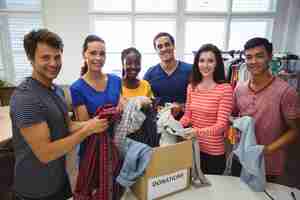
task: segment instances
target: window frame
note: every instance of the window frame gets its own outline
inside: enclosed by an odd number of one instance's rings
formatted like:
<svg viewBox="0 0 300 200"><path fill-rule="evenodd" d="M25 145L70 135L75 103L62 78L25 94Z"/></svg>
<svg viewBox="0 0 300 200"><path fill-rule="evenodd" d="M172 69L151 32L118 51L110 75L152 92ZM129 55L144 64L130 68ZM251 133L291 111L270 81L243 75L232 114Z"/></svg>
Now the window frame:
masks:
<svg viewBox="0 0 300 200"><path fill-rule="evenodd" d="M126 16L131 18L132 28L131 33L132 31L132 46L135 46L135 23L136 19L149 17L154 18L158 18L162 19L169 18L175 19L176 27L175 33L176 49L176 57L179 59L184 60L184 57L193 54L188 54L185 51L186 45L185 36L186 32L185 28L188 21L193 20L199 21L206 20L212 20L221 19L225 21L224 26L224 33L223 50L227 51L229 47L231 22L234 20L245 19L253 20L268 19L273 20L269 30L266 34L267 34L269 39L273 39L272 38L273 29L277 14L279 4L278 0L271 1L277 6L270 5L273 9L269 11L234 12L232 11L233 5L233 0L227 0L227 9L225 12L219 11L214 12L210 11L205 12L193 11L187 11L187 0L176 0L176 8L175 12L141 12L135 11L135 2L138 0L132 0L131 11L127 12L98 11L92 8L94 0L89 0L89 9L88 16L106 16L110 17L117 16ZM90 29L93 33L93 22L91 17L90 20Z"/></svg>

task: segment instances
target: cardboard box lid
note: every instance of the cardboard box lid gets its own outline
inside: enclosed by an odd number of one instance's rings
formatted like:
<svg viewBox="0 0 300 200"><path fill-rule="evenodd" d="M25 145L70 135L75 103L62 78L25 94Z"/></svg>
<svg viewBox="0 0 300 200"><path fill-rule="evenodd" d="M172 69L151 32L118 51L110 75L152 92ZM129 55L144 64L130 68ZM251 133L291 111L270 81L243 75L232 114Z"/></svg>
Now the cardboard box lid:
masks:
<svg viewBox="0 0 300 200"><path fill-rule="evenodd" d="M192 142L191 140L187 140L182 142L166 146L154 148L153 150L152 157L148 166L145 172L145 175L149 177L158 176L171 173L178 170L186 168L191 168L192 166L193 157L192 152Z"/></svg>

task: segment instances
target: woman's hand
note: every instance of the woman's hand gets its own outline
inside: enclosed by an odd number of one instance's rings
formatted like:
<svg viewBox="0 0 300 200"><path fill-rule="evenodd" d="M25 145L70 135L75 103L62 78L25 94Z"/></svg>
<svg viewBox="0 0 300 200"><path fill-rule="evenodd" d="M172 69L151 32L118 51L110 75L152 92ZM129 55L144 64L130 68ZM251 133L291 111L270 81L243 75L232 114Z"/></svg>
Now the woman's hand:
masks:
<svg viewBox="0 0 300 200"><path fill-rule="evenodd" d="M197 133L198 132L194 129L192 127L191 130L189 132L185 133L185 135L183 137L188 140L189 140L196 137Z"/></svg>

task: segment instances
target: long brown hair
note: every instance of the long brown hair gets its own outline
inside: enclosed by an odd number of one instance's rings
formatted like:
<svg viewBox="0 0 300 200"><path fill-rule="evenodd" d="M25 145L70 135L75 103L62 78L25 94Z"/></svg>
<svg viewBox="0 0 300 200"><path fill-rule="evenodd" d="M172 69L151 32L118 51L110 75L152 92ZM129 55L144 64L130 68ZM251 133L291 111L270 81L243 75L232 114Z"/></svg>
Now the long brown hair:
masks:
<svg viewBox="0 0 300 200"><path fill-rule="evenodd" d="M215 70L213 74L213 78L216 83L222 83L226 82L225 76L224 65L222 57L221 52L218 47L212 44L204 44L204 45L200 47L195 56L193 65L192 72L191 82L193 87L197 87L195 86L202 81L202 75L200 71L199 70L198 64L200 56L203 52L213 52L215 56L216 60L216 66Z"/></svg>

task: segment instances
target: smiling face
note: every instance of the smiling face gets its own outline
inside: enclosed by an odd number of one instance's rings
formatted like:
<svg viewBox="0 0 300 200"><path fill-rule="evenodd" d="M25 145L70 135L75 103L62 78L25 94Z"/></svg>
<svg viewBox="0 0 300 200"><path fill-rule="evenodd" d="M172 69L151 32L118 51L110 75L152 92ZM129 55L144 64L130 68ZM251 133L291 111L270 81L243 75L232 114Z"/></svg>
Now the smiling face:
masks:
<svg viewBox="0 0 300 200"><path fill-rule="evenodd" d="M272 55L268 53L264 46L259 46L245 50L245 54L247 67L248 71L250 72L253 77L262 75L263 74L267 72L268 72L269 67L269 63L272 58Z"/></svg>
<svg viewBox="0 0 300 200"><path fill-rule="evenodd" d="M38 43L37 46L34 56L34 59L30 61L33 67L33 77L34 77L41 81L46 83L50 83L56 78L60 71L62 64L62 50L54 48L50 46L45 43Z"/></svg>
<svg viewBox="0 0 300 200"><path fill-rule="evenodd" d="M174 52L175 48L170 39L168 36L164 36L157 38L155 42L155 47L157 52L159 56L161 61L164 62L169 62L173 60L175 60L175 54Z"/></svg>
<svg viewBox="0 0 300 200"><path fill-rule="evenodd" d="M106 59L106 53L105 44L102 42L98 41L94 41L87 44L87 48L85 52L84 51L83 56L90 72L101 72L101 71Z"/></svg>
<svg viewBox="0 0 300 200"><path fill-rule="evenodd" d="M203 79L209 78L213 79L213 76L217 63L215 55L212 51L205 51L200 54L198 62L198 68L201 74Z"/></svg>
<svg viewBox="0 0 300 200"><path fill-rule="evenodd" d="M127 54L125 58L124 59L124 63L123 67L124 71L124 78L127 79L132 80L136 79L141 69L141 61L138 57L134 52L130 52L132 53Z"/></svg>

